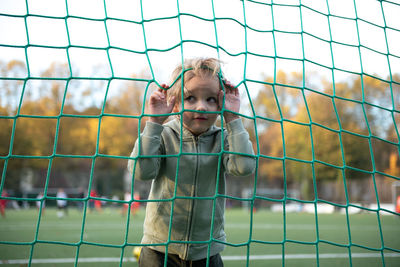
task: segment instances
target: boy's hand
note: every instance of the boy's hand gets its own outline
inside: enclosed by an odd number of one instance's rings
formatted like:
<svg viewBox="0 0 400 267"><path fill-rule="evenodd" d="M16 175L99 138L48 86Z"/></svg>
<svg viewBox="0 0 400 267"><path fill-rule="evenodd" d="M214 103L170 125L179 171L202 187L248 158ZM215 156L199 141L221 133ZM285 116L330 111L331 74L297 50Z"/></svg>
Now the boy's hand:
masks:
<svg viewBox="0 0 400 267"><path fill-rule="evenodd" d="M228 111L225 111L223 115L226 122L227 123L236 119L240 117L236 114L229 112L228 110L239 113L240 107L240 97L238 88L235 88L229 81L225 80L224 79L225 91L225 106L224 108ZM220 110L222 107L224 92L221 90L219 93L219 104Z"/></svg>
<svg viewBox="0 0 400 267"><path fill-rule="evenodd" d="M170 88L166 85L162 83L161 88L151 94L149 101L149 114L153 115L162 114L167 114L171 113L175 104L175 97L172 97L170 103L168 103L167 98L167 90L163 90ZM169 117L167 116L150 116L149 121L160 124L163 124L166 119Z"/></svg>

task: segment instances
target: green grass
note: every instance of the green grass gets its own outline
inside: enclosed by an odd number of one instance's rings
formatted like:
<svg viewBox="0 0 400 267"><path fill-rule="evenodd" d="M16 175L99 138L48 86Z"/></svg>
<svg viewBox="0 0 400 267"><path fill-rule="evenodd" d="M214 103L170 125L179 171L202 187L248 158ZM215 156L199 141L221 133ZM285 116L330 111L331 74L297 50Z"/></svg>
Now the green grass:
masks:
<svg viewBox="0 0 400 267"><path fill-rule="evenodd" d="M400 266L400 253L385 249L384 265L379 252L383 245L396 251L400 251L400 218L396 216L382 215L378 218L376 213L365 213L350 215L348 219L350 227L347 223L347 217L342 214L323 214L319 215L300 213L287 213L285 217L280 213L261 211L254 213L252 219L250 212L240 209L226 211L226 231L229 244L222 254L225 258L225 266L246 266L246 260L232 260L225 257L250 255L255 256L273 255L274 259L249 260L249 266L318 266L350 266L349 249L353 256L351 262L353 266ZM102 213L92 212L86 214L84 228L82 232L83 212L71 208L67 217L58 218L56 210L48 208L40 218L40 226L37 230L38 211L34 209L17 211L7 210L7 217L0 220L0 260L29 259L32 252L32 259L74 259L79 252L79 259L90 258L118 257L132 258L132 248L140 243L144 213L144 209L131 218L127 229L127 217L122 215L119 208L104 209ZM118 261L103 263L97 262L81 263L77 266L120 266ZM73 262L62 263L53 261L50 263L32 264L32 266L74 266ZM138 266L135 261L122 262L122 266ZM5 264L2 266L26 266L26 264ZM308 256L320 254L319 261ZM282 252L286 257L283 263ZM331 253L340 255L332 257ZM306 255L304 259L297 257ZM253 227L249 227L251 220ZM377 257L371 257L374 253Z"/></svg>

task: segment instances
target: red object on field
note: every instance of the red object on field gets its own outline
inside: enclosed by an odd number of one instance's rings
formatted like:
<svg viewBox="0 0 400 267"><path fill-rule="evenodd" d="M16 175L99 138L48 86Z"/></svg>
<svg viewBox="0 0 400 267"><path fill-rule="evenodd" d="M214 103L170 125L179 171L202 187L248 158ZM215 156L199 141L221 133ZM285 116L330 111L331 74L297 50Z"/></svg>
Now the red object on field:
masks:
<svg viewBox="0 0 400 267"><path fill-rule="evenodd" d="M134 201L131 203L131 207L132 215L135 215L138 210L140 207L140 202L136 201ZM124 202L122 212L123 215L126 214L127 211L129 207L129 204ZM131 194L128 192L126 192L124 196L124 200L126 201L130 201L131 199ZM134 193L134 200L140 200L140 196L138 193Z"/></svg>
<svg viewBox="0 0 400 267"><path fill-rule="evenodd" d="M395 209L397 213L400 213L400 196L397 197L396 205L396 209Z"/></svg>
<svg viewBox="0 0 400 267"><path fill-rule="evenodd" d="M95 199L90 199L90 202L92 202L94 207L98 212L102 212L102 205L101 200ZM90 197L99 197L99 196L96 190L91 190L90 195Z"/></svg>
<svg viewBox="0 0 400 267"><path fill-rule="evenodd" d="M0 213L2 217L5 217L5 211L8 200L9 199L0 199ZM9 196L6 190L4 189L1 196L3 197L7 197Z"/></svg>

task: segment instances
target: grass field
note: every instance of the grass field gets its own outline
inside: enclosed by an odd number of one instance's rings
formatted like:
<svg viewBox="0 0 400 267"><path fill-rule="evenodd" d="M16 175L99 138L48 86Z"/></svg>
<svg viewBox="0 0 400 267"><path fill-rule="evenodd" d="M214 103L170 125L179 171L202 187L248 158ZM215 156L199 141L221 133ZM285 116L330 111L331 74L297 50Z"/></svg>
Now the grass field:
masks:
<svg viewBox="0 0 400 267"><path fill-rule="evenodd" d="M246 255L250 255L248 266L319 266L400 266L400 216L384 215L378 218L376 213L366 213L356 214L348 216L349 228L344 214L323 214L319 215L300 213L287 213L284 219L283 213L274 213L266 211L257 211L252 218L252 227L250 229L251 213L241 209L227 210L226 217L226 229L229 245L222 254L226 267L247 266ZM34 209L17 211L7 210L7 218L0 218L0 265L5 266L26 266L32 252L32 266L74 266L77 252L79 256L78 266L120 266L120 258L123 257L122 266L137 266L132 254L133 247L141 241L144 210L139 211L135 216L131 216L127 232L127 217L122 215L119 209L106 209L101 213L93 212L86 215L84 227L82 232L83 212L70 208L68 216L58 219L56 210L48 208L40 218L40 226L37 232L38 211ZM380 250L384 245L385 249L383 260ZM122 244L129 244L124 249ZM349 251L352 256L350 262ZM285 258L281 257L284 252Z"/></svg>

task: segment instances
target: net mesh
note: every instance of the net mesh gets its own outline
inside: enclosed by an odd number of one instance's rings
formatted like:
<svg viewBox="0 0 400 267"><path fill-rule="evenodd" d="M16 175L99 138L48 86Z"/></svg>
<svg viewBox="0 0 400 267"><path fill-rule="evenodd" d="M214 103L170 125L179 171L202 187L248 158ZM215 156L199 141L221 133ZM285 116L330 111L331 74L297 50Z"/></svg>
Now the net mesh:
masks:
<svg viewBox="0 0 400 267"><path fill-rule="evenodd" d="M327 1L237 1L233 4L222 1L210 1L204 4L205 15L199 15L194 7L191 14L186 1L164 1L175 9L170 15L166 9L151 14L155 3L144 1L127 2L93 1L94 13L80 12L76 1L65 1L59 6L40 11L34 1L19 1L20 9L13 9L9 2L0 9L0 50L7 63L8 70L2 69L0 80L2 84L0 121L9 125L2 138L8 149L2 151L1 200L41 201L34 239L27 242L0 240L0 245L30 245L28 264L32 264L35 248L42 244L70 246L76 248L74 264L78 264L81 246L88 245L121 250L120 265L124 262L124 249L140 244L127 241L132 218L127 216L124 243L118 245L89 241L85 239L86 220L91 200L133 205L134 201L113 200L92 195L96 164L103 159L128 160L127 154L103 150L102 128L111 126L104 121L109 118L138 120L138 132L147 116L145 108L151 84L161 84L164 77L158 74L158 66L169 66L162 54L172 54L182 59L195 55L212 55L233 62L236 83L243 92L247 109L241 115L253 132L252 138L259 163L252 190L245 198L216 194L212 200L219 197L246 202L250 205L249 239L244 243L226 245L247 247L247 265L250 264L250 245L282 245L282 265L285 265L285 248L289 243L314 246L316 262L320 266L319 246L330 245L347 249L349 265L353 266L354 248L361 248L378 254L383 266L386 261L385 253L400 253L399 244L387 245L383 229L382 213L400 216L396 212L380 204L380 182L399 183L398 161L400 148L399 122L400 104L400 52L398 46L400 31L398 20L400 5L397 1L344 1L343 6ZM63 200L84 203L80 238L78 242L54 241L40 238L39 231L44 210L44 200ZM50 194L51 175L54 164L61 159L91 160L88 187L89 197L61 198ZM42 160L48 161L42 198L5 196L4 192L11 179L12 162L19 159L23 161ZM281 204L283 211L283 240L276 242L262 241L252 229L256 203L263 201ZM26 152L16 148L20 139L19 124L28 121L33 125L47 120L55 121L50 127L54 133L54 146L45 153ZM75 154L61 147L63 121L73 119L80 129L79 119L91 120L90 126L95 128L93 154ZM291 240L287 235L288 205L290 201L311 207L316 232L314 241ZM115 81L134 82L144 84L134 115L107 111L106 107ZM38 82L58 82L63 90L53 99L57 99L55 112L28 114L24 112L24 99L30 94L40 94L40 90L30 92L33 83ZM378 248L352 242L350 213L354 209L376 214L380 244ZM345 211L348 244L326 240L320 234L320 203ZM70 112L69 93L77 80L102 88L89 94L89 99L100 102L100 114L85 114ZM335 172L344 188L344 204L319 198L318 178L320 170ZM349 178L366 175L370 178L370 189L376 201L375 208L354 203L350 197ZM264 170L272 171L280 169L283 182L282 197L272 197L257 191ZM310 197L302 198L291 194L288 186L293 175L292 166L296 172L302 171L311 178ZM277 153L266 152L263 130L273 129L272 124L282 144ZM348 151L349 143L356 144L355 149L368 153L362 159L367 165L359 164ZM40 72L40 64L49 66L54 59L62 58L63 68L53 67L50 73ZM376 163L386 148L394 152L385 161L389 167L382 168ZM137 67L145 68L150 78L125 75ZM321 157L320 142L328 143L336 149L325 147L334 159ZM353 114L356 123L364 123L364 127L351 127L344 122ZM54 24L61 29L63 37L58 39L58 32L50 32L45 24ZM281 67L300 75L298 79L291 78L278 71ZM307 146L294 149L295 143L304 136ZM325 78L313 83L312 78L318 72L326 74ZM82 29L84 34L78 35L76 29L91 23L95 28ZM95 73L80 68L81 64L99 68ZM354 77L353 83L344 88L343 77ZM16 92L6 92L7 84L18 84ZM119 17L114 15L117 5L127 11ZM39 39L35 26L48 31ZM287 106L298 107L298 101L303 103L303 113ZM200 30L189 29L195 22L201 24ZM263 169L264 162L273 162L271 169ZM376 141L382 145L382 150L374 151ZM123 37L117 37L115 32L127 30ZM274 74L260 77L253 74L261 72ZM178 40L174 44L163 42L169 38ZM320 139L319 131L325 131L325 140ZM315 115L325 112L330 115L322 118ZM324 104L315 110L314 101ZM102 35L91 43L91 36ZM174 33L162 24L174 27ZM269 99L275 103L263 102L259 99ZM352 86L354 91L342 90ZM7 59L10 53L15 58ZM311 102L310 95L316 96ZM336 121L329 123L323 119ZM214 241L211 236L208 244Z"/></svg>

